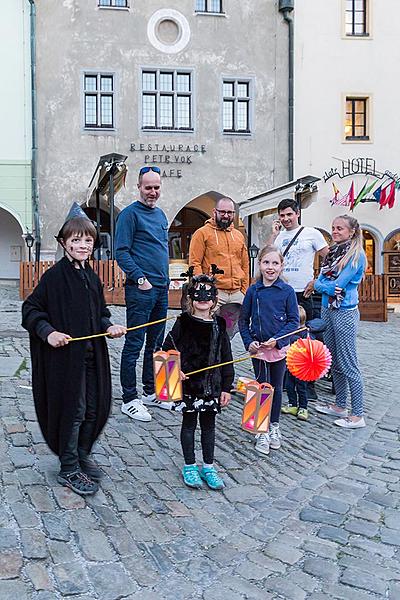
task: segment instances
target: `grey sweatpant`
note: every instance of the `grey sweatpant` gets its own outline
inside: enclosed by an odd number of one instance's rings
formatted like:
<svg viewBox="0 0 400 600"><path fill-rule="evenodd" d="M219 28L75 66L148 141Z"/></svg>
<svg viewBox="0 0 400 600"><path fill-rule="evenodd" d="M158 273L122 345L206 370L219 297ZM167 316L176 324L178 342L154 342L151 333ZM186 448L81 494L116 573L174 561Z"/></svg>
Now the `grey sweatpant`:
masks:
<svg viewBox="0 0 400 600"><path fill-rule="evenodd" d="M351 407L352 416L363 416L363 386L362 377L359 369L356 348L356 339L359 320L359 309L331 309L322 307L321 316L327 325L324 334L324 340L332 355L332 376L336 394L336 405L341 408L346 408L348 389L350 389Z"/></svg>

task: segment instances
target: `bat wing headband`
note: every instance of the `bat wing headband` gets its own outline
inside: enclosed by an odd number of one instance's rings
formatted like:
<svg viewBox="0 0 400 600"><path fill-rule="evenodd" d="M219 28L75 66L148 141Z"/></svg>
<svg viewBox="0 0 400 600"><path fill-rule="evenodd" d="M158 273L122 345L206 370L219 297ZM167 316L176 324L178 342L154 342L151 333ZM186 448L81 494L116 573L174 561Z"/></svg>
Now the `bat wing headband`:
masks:
<svg viewBox="0 0 400 600"><path fill-rule="evenodd" d="M192 278L190 285L188 289L188 296L193 300L200 302L214 301L217 297L217 289L215 286L215 278L203 274ZM211 286L208 289L207 286Z"/></svg>

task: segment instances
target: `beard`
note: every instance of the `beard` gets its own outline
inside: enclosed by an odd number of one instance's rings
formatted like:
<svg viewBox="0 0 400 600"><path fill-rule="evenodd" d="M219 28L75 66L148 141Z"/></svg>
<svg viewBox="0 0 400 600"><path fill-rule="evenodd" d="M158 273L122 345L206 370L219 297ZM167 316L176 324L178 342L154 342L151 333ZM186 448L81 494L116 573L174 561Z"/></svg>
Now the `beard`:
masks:
<svg viewBox="0 0 400 600"><path fill-rule="evenodd" d="M216 219L216 223L217 227L223 230L225 230L233 223L233 219L221 220L223 219L217 218Z"/></svg>

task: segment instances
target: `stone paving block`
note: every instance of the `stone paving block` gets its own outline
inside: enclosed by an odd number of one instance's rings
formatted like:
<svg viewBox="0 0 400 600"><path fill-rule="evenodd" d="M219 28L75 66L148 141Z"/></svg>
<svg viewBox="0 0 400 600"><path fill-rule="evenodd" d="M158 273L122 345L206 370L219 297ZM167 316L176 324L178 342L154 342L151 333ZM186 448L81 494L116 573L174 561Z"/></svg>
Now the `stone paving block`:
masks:
<svg viewBox="0 0 400 600"><path fill-rule="evenodd" d="M330 540L342 544L346 544L350 535L342 529L338 527L328 526L322 526L319 530L317 535L321 538Z"/></svg>
<svg viewBox="0 0 400 600"><path fill-rule="evenodd" d="M9 447L9 455L12 462L16 468L27 467L35 465L35 455L29 452L28 448L18 447Z"/></svg>
<svg viewBox="0 0 400 600"><path fill-rule="evenodd" d="M282 596L288 600L303 600L307 597L307 592L291 581L287 578L272 576L268 577L264 583L265 589L271 592L275 592Z"/></svg>
<svg viewBox="0 0 400 600"><path fill-rule="evenodd" d="M349 556L345 556L339 559L339 564L342 566L349 567L363 572L372 574L384 581L395 580L400 582L400 572L398 569L399 563L395 562L395 569L386 568L388 567L386 560L383 567L377 564L376 560L371 560L370 557L366 559L362 559Z"/></svg>
<svg viewBox="0 0 400 600"><path fill-rule="evenodd" d="M140 552L136 543L134 539L124 527L110 527L106 529L107 535L111 542L117 554L122 557L133 556L139 556Z"/></svg>
<svg viewBox="0 0 400 600"><path fill-rule="evenodd" d="M60 508L68 510L80 508L85 508L85 500L80 496L76 494L71 490L63 486L58 486L53 488L53 493Z"/></svg>
<svg viewBox="0 0 400 600"><path fill-rule="evenodd" d="M203 598L202 586L196 586L181 575L172 573L168 578L162 581L159 585L154 588L158 593L160 598L165 598L165 600L175 600L179 597L179 600L194 600L197 598Z"/></svg>
<svg viewBox="0 0 400 600"><path fill-rule="evenodd" d="M268 571L265 567L251 561L246 560L237 566L235 570L235 574L243 578L244 580L253 581L258 584L264 581L268 576L272 574L272 571Z"/></svg>
<svg viewBox="0 0 400 600"><path fill-rule="evenodd" d="M132 580L120 564L115 563L100 565L88 565L88 576L99 598L103 600L116 600L138 591L138 586Z"/></svg>
<svg viewBox="0 0 400 600"><path fill-rule="evenodd" d="M391 600L398 600L400 597L400 584L397 582L390 582L389 587L388 599Z"/></svg>
<svg viewBox="0 0 400 600"><path fill-rule="evenodd" d="M0 580L0 598L6 600L31 600L31 587L21 581L13 580Z"/></svg>
<svg viewBox="0 0 400 600"><path fill-rule="evenodd" d="M20 573L23 563L21 552L18 550L8 550L0 552L0 579L12 579L18 577ZM1 529L0 534L1 536Z"/></svg>
<svg viewBox="0 0 400 600"><path fill-rule="evenodd" d="M273 600L273 595L267 592L264 586L259 587L256 585L242 579L234 574L226 574L218 577L218 588L224 589L228 589L241 594L248 600ZM229 600L229 595L225 597Z"/></svg>
<svg viewBox="0 0 400 600"><path fill-rule="evenodd" d="M306 478L301 482L301 486L306 489L311 490L315 490L325 483L326 483L326 479L318 474L314 474Z"/></svg>
<svg viewBox="0 0 400 600"><path fill-rule="evenodd" d="M77 531L77 543L84 556L91 561L109 561L114 560L114 553L104 533L98 530L81 529Z"/></svg>
<svg viewBox="0 0 400 600"><path fill-rule="evenodd" d="M267 494L266 490L262 486L246 485L239 485L229 488L225 488L223 491L225 497L231 502L238 502L245 503L253 500L266 498Z"/></svg>
<svg viewBox="0 0 400 600"><path fill-rule="evenodd" d="M283 543L279 543L279 541L274 541L268 544L267 544L263 552L271 558L279 560L284 563L291 565L295 564L303 558L303 553L297 549L288 545Z"/></svg>
<svg viewBox="0 0 400 600"><path fill-rule="evenodd" d="M20 486L16 485L8 485L3 488L4 498L7 503L11 505L18 502L18 503L22 503L24 500L23 496L21 492Z"/></svg>
<svg viewBox="0 0 400 600"><path fill-rule="evenodd" d="M25 568L26 574L32 582L35 590L53 590L53 585L50 579L48 572L47 566L38 562L28 562Z"/></svg>
<svg viewBox="0 0 400 600"><path fill-rule="evenodd" d="M315 496L310 500L310 505L318 509L336 513L341 514L347 513L350 508L349 504L337 499L329 498L321 496Z"/></svg>
<svg viewBox="0 0 400 600"><path fill-rule="evenodd" d="M385 526L391 529L393 529L400 530L400 516L400 512L397 510L386 509L384 513L384 522ZM400 535L400 531L399 532L399 537Z"/></svg>
<svg viewBox="0 0 400 600"><path fill-rule="evenodd" d="M0 531L0 551L11 549L13 549L18 545L17 537L15 531L9 528L1 526Z"/></svg>
<svg viewBox="0 0 400 600"><path fill-rule="evenodd" d="M47 535L50 539L62 541L69 541L71 535L70 530L65 521L64 516L60 514L50 513L44 513L42 516L43 525Z"/></svg>
<svg viewBox="0 0 400 600"><path fill-rule="evenodd" d="M50 555L52 559L55 564L69 563L75 560L75 555L71 547L68 543L61 541L53 540L49 540L48 545Z"/></svg>
<svg viewBox="0 0 400 600"><path fill-rule="evenodd" d="M239 561L242 557L242 554L237 550L233 548L225 542L222 542L217 545L210 548L205 551L205 556L219 564L221 567L228 566L232 565L235 561Z"/></svg>
<svg viewBox="0 0 400 600"><path fill-rule="evenodd" d="M395 546L400 546L400 537L399 532L398 530L390 529L387 527L381 527L380 531L380 535L381 541L385 544L389 544Z"/></svg>
<svg viewBox="0 0 400 600"><path fill-rule="evenodd" d="M343 516L339 514L335 513L330 513L316 508L310 507L302 509L299 516L301 520L319 523L324 523L324 524L337 526L341 524L344 520Z"/></svg>
<svg viewBox="0 0 400 600"><path fill-rule="evenodd" d="M343 584L369 591L384 597L388 586L388 584L377 577L372 573L360 573L360 571L350 568L346 568L340 578L340 580Z"/></svg>
<svg viewBox="0 0 400 600"><path fill-rule="evenodd" d="M28 485L25 489L30 498L32 504L37 512L50 512L54 511L55 507L55 503L50 492L46 487L38 485Z"/></svg>
<svg viewBox="0 0 400 600"><path fill-rule="evenodd" d="M345 529L353 533L361 535L372 538L377 535L379 530L379 526L374 523L359 519L353 519L346 522L344 526Z"/></svg>
<svg viewBox="0 0 400 600"><path fill-rule="evenodd" d="M46 540L44 535L41 530L35 529L21 529L21 540L23 555L25 558L32 559L40 559L48 557L48 552L46 544Z"/></svg>
<svg viewBox="0 0 400 600"><path fill-rule="evenodd" d="M152 587L159 583L160 578L157 570L149 560L143 558L139 561L137 557L123 557L121 561L124 567L130 575L131 579L137 583L142 588ZM144 592L143 588L141 591Z"/></svg>
<svg viewBox="0 0 400 600"><path fill-rule="evenodd" d="M362 589L351 587L340 583L338 584L328 584L324 586L324 591L327 595L327 598L333 598L341 600L381 600L381 597L376 595L376 594L361 590Z"/></svg>
<svg viewBox="0 0 400 600"><path fill-rule="evenodd" d="M0 356L0 377L14 377L16 373L22 365L23 361L21 357L15 356L8 357Z"/></svg>
<svg viewBox="0 0 400 600"><path fill-rule="evenodd" d="M396 506L396 499L393 494L384 493L376 492L371 492L365 496L365 499L378 505L388 507L392 507L392 508Z"/></svg>
<svg viewBox="0 0 400 600"><path fill-rule="evenodd" d="M20 528L39 527L40 525L40 521L38 517L32 508L26 504L18 502L11 506L12 511L17 522Z"/></svg>
<svg viewBox="0 0 400 600"><path fill-rule="evenodd" d="M356 536L350 536L349 541L349 545L360 548L364 550L370 554L375 554L381 557L386 558L390 558L394 556L396 550L394 547L374 541L369 539L363 538Z"/></svg>
<svg viewBox="0 0 400 600"><path fill-rule="evenodd" d="M122 520L120 520L114 510L113 510L108 506L95 506L94 511L100 519L102 523L108 526L120 527L122 523Z"/></svg>
<svg viewBox="0 0 400 600"><path fill-rule="evenodd" d="M318 558L309 558L304 561L304 571L324 581L329 581L333 582L337 581L339 576L340 572L339 568L329 560Z"/></svg>
<svg viewBox="0 0 400 600"><path fill-rule="evenodd" d="M44 480L43 476L34 469L30 468L19 468L15 473L18 480L22 485L44 484Z"/></svg>
<svg viewBox="0 0 400 600"><path fill-rule="evenodd" d="M29 447L31 444L30 436L25 433L16 433L10 436L12 445L16 447Z"/></svg>
<svg viewBox="0 0 400 600"><path fill-rule="evenodd" d="M90 590L89 583L80 561L75 561L73 562L67 563L54 566L52 570L58 585L58 589L62 595L67 596L80 594L88 592Z"/></svg>
<svg viewBox="0 0 400 600"><path fill-rule="evenodd" d="M290 580L296 583L300 587L304 590L309 593L313 592L318 586L319 588L320 582L316 578L303 571L296 568L296 570L291 570L288 576Z"/></svg>
<svg viewBox="0 0 400 600"><path fill-rule="evenodd" d="M302 546L303 550L311 553L323 558L331 559L335 559L337 555L338 549L337 544L333 544L322 543L311 539L309 540L305 540Z"/></svg>

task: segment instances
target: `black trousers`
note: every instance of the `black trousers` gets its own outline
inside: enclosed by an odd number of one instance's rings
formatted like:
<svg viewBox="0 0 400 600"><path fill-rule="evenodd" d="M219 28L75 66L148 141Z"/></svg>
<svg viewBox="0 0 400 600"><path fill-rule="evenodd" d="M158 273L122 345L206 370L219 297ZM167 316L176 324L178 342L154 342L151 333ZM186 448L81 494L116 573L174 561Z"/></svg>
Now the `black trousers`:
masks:
<svg viewBox="0 0 400 600"><path fill-rule="evenodd" d="M82 377L82 381L77 410L74 420L70 437L60 458L61 470L66 473L76 470L79 464L79 460L80 456L87 456L90 452L93 433L95 427L97 406L97 384L96 369L92 344L88 342L86 352Z"/></svg>
<svg viewBox="0 0 400 600"><path fill-rule="evenodd" d="M308 321L312 319L313 317L313 301L312 296L305 298L303 292L296 292L297 301L299 305L303 307L306 313L306 320Z"/></svg>
<svg viewBox="0 0 400 600"><path fill-rule="evenodd" d="M201 412L184 412L183 416L181 432L181 443L185 464L195 464L195 432L197 425L197 419L199 414L199 419L201 431L201 443L203 459L204 463L208 464L212 464L214 460L215 434L215 420L216 412L205 411Z"/></svg>

